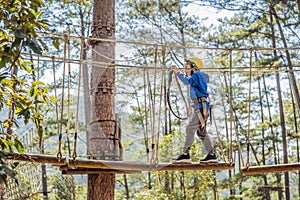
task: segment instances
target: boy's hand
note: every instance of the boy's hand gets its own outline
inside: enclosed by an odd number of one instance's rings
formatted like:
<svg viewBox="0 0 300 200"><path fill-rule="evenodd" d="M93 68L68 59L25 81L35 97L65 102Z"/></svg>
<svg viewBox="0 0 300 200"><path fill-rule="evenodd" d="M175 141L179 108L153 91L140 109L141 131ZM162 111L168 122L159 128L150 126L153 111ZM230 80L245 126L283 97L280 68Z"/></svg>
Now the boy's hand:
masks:
<svg viewBox="0 0 300 200"><path fill-rule="evenodd" d="M179 70L176 65L172 65L171 67L171 71L172 69L176 75L179 71Z"/></svg>

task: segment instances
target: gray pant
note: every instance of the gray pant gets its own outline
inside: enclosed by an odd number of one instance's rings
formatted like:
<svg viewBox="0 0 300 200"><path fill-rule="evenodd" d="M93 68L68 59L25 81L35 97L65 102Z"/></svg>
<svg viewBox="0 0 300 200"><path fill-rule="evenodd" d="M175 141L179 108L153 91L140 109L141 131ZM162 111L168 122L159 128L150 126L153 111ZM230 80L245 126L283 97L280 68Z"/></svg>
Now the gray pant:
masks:
<svg viewBox="0 0 300 200"><path fill-rule="evenodd" d="M210 112L207 112L207 114L204 118L203 113L201 108L200 111L197 107L195 110L194 108L193 114L189 120L189 121L186 127L186 134L185 143L183 149L183 153L185 154L189 153L189 151L191 147L194 140L195 132L197 132L197 136L200 138L203 143L207 152L207 154L212 154L214 153L214 149L211 144L209 137L206 130L206 125L203 127L200 126L200 121L198 117L197 112L201 112L202 115L205 120L205 124Z"/></svg>

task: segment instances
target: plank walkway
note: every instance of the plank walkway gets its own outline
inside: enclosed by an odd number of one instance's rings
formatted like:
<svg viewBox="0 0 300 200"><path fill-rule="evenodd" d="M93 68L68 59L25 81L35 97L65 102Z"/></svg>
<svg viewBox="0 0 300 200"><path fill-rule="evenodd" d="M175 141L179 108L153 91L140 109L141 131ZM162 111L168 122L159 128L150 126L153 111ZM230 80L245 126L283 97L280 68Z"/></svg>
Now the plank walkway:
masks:
<svg viewBox="0 0 300 200"><path fill-rule="evenodd" d="M268 165L261 166L257 166L243 167L240 170L240 171L242 175L251 175L264 174L273 173L286 172L300 170L300 163L290 163L286 164Z"/></svg>
<svg viewBox="0 0 300 200"><path fill-rule="evenodd" d="M117 161L99 160L83 159L79 158L75 160L63 157L59 160L56 156L52 155L38 154L31 154L23 153L25 154L15 153L4 153L7 159L13 160L42 163L47 164L51 164L57 166L61 168L63 174L80 174L113 173L139 173L142 171L171 171L194 170L229 170L234 168L234 164L226 163L216 163L202 164L194 162L189 164L185 163L178 163L174 164L170 163L162 163L154 164L139 162Z"/></svg>

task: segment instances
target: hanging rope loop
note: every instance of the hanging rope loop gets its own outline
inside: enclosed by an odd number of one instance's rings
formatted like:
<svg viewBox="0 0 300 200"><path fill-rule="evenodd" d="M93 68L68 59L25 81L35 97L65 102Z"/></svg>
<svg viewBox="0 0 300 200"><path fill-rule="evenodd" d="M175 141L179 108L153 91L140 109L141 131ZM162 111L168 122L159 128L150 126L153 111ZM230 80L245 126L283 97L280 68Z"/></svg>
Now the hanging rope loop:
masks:
<svg viewBox="0 0 300 200"><path fill-rule="evenodd" d="M177 86L180 92L180 94L185 104L185 106L188 114L188 107L184 96L179 82L178 79L177 75L171 70L171 72L170 70L168 76L168 80L167 97L167 102L170 110L175 117L181 120L185 120L189 117L185 116L187 117L181 117L177 114L176 114L172 108L171 104L170 95L170 88L172 80L173 73L177 84Z"/></svg>

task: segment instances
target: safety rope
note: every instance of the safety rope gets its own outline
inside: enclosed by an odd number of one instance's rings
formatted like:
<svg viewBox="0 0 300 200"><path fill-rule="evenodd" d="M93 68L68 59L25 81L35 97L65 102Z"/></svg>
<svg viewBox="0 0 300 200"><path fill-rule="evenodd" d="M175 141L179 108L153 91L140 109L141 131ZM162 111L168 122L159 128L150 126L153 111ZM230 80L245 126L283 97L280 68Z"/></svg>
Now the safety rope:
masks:
<svg viewBox="0 0 300 200"><path fill-rule="evenodd" d="M154 74L154 82L153 91L152 108L153 112L152 113L152 137L151 135L152 143L152 151L151 160L150 164L156 163L156 159L155 154L156 156L156 122L155 118L156 116L156 105L155 101L156 99L156 89L157 71L157 46L155 46L154 51L154 67L155 65Z"/></svg>
<svg viewBox="0 0 300 200"><path fill-rule="evenodd" d="M56 61L61 61L63 62L65 60L71 63L78 64L79 62L83 62L85 64L90 64L94 66L94 67L103 68L107 68L108 64L112 66L111 63L98 61L87 60L73 59L69 59L55 56ZM266 69L260 66L257 66L255 70L253 66L252 68L252 72L264 73L268 73L283 72L283 73L290 72L299 72L300 70L300 69L296 69L295 68L299 68L300 66L292 66L295 67L292 70L288 69L277 69L273 68L269 69ZM154 69L154 66L143 66L120 64L114 64L113 66L120 68L128 68L143 69L146 67L149 69ZM229 68L206 68L205 70L208 72L229 72ZM238 73L249 72L248 67L239 66L239 68L234 68L234 72ZM40 57L40 61L49 62L51 62L51 60L53 56L41 55ZM40 55L34 54L31 55L38 57ZM24 57L24 60L27 60L29 58ZM23 53L21 54L23 55L27 55L29 54ZM32 60L36 61L36 58ZM46 59L41 59L41 58L45 58ZM163 69L166 70L170 70L168 69ZM182 69L184 68L180 68L178 69Z"/></svg>
<svg viewBox="0 0 300 200"><path fill-rule="evenodd" d="M149 70L147 70L146 76L147 80L146 82L149 84L147 84L148 90L148 97L149 113L149 119L150 121L149 126L152 131L153 129L153 119L152 114L153 116L153 111L152 106L153 108L152 96L152 92L150 83ZM151 158L149 156L149 163L152 163L152 155ZM151 151L153 148L153 144L152 142ZM151 133L151 137L152 139L152 134L154 133ZM151 165L150 166L151 168Z"/></svg>
<svg viewBox="0 0 300 200"><path fill-rule="evenodd" d="M159 110L158 114L159 112L158 121L157 119L158 128L157 132L158 132L156 140L156 146L155 165L159 164L158 163L158 153L159 147L158 149L160 132L161 125L160 127L161 121L161 115L162 107L163 93L163 89L164 85L165 77L166 76L162 75L160 91L160 97ZM165 67L164 59L165 55L165 52L163 48L162 50L162 54L163 60L162 67Z"/></svg>
<svg viewBox="0 0 300 200"><path fill-rule="evenodd" d="M62 85L62 91L61 108L60 124L59 131L58 147L58 151L57 156L58 160L61 160L62 156L61 147L62 139L62 135L63 119L64 102L64 95L65 81L66 65L66 59L65 59L64 60L63 64L63 68ZM67 45L68 44L64 43L64 59L65 57L66 58ZM65 34L65 38L67 39L67 37Z"/></svg>
<svg viewBox="0 0 300 200"><path fill-rule="evenodd" d="M83 66L82 67L82 62L78 63L80 64L78 75L78 83L77 98L76 115L75 126L74 143L73 152L72 156L73 160L75 160L77 156L77 138L79 127L79 122L78 124L79 118L79 109L80 95L81 77L81 70ZM81 41L81 47L80 56L80 60L82 60L84 51L84 39L82 36Z"/></svg>
<svg viewBox="0 0 300 200"><path fill-rule="evenodd" d="M144 134L146 150L147 158L147 162L149 162L149 144L148 127L148 122L147 101L147 92L146 75L146 69L144 69L143 72L144 91L144 105L145 121L145 127Z"/></svg>
<svg viewBox="0 0 300 200"><path fill-rule="evenodd" d="M249 76L249 85L248 108L248 131L247 135L248 133L247 140L247 153L246 168L248 169L250 165L250 130L251 132L250 121L251 123L250 116L251 100L251 96L252 80L252 49L250 49L250 67L249 71L250 69Z"/></svg>
<svg viewBox="0 0 300 200"><path fill-rule="evenodd" d="M136 45L149 46L153 47L155 45L159 47L166 46L163 44L158 44L148 43L133 41L126 41L113 39L103 38L98 38L84 37L84 39L86 39L90 41L108 42L119 43ZM232 48L229 50L234 51L244 51L252 49L253 50L300 50L300 47L256 47L252 48L246 47L248 48ZM222 47L203 47L195 46L189 45L191 46L183 45L171 45L171 44L167 46L170 48L174 48L178 49L179 48L183 48L187 49L188 48L198 50L222 50L227 52L228 48ZM51 35L64 37L66 35L62 33L46 32L37 32L37 34ZM70 38L75 38L79 39L83 36L74 35L70 35Z"/></svg>
<svg viewBox="0 0 300 200"><path fill-rule="evenodd" d="M239 155L242 155L242 152L240 143L238 134L238 130L236 126L235 125L235 130L237 134L236 135L236 140L237 142ZM227 73L223 72L224 80L226 91L226 93L231 93L230 92L230 91L227 80L226 74ZM241 158L242 162L242 166L244 166L244 162L242 156ZM233 97L229 96L231 95L229 94L228 99L229 103L231 100L229 99ZM230 150L229 153L229 159L231 158L230 154ZM225 120L227 124L227 117ZM232 112L230 107L230 113ZM232 145L230 141L229 142L229 144ZM230 140L230 138L228 139Z"/></svg>
<svg viewBox="0 0 300 200"><path fill-rule="evenodd" d="M56 121L58 125L59 123L59 117L58 110L57 95L56 80L56 74L55 61L55 57L52 57L52 63L54 82L54 95L56 100L55 103L55 107ZM60 134L60 130L58 126L57 131L58 136Z"/></svg>
<svg viewBox="0 0 300 200"><path fill-rule="evenodd" d="M70 140L69 138L70 134L71 118L71 105L70 107L71 100L70 102L71 96L70 90L71 86L71 66L69 61L68 64L68 76L67 93L67 119L68 117L67 124L67 128L66 132L68 148L68 154L70 158L71 156ZM67 31L67 55L68 61L70 58L70 40L69 36L70 34L70 30L68 26Z"/></svg>
<svg viewBox="0 0 300 200"><path fill-rule="evenodd" d="M227 163L223 147L222 142L220 135L220 133L217 127L216 121L214 116L212 112L213 107L212 109L211 107L211 111L210 113L211 117L213 120L214 124L218 139L218 141L220 145L220 149L222 157L225 163Z"/></svg>
<svg viewBox="0 0 300 200"><path fill-rule="evenodd" d="M180 93L181 97L183 100L184 101L187 112L188 114L188 108L187 103L184 96L179 82L178 79L177 75L174 73L172 72L174 71L169 71L168 79L167 96L167 102L170 110L175 117L181 120L185 120L189 117L185 116L187 117L181 117L177 114L175 112L172 108L171 104L170 95L171 91L170 93L170 88L172 80L172 78L173 74L174 74L177 85L178 88Z"/></svg>
<svg viewBox="0 0 300 200"><path fill-rule="evenodd" d="M230 145L229 152L229 161L230 163L234 163L233 156L233 149L232 145L233 137L233 128L232 124L233 116L233 104L232 95L233 97L232 87L233 83L232 85L232 51L230 48L229 52L230 50L230 143L229 147Z"/></svg>

